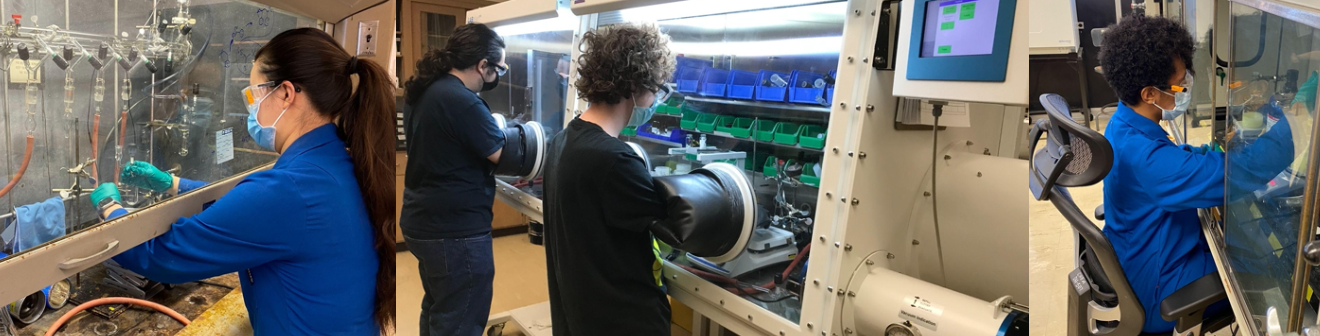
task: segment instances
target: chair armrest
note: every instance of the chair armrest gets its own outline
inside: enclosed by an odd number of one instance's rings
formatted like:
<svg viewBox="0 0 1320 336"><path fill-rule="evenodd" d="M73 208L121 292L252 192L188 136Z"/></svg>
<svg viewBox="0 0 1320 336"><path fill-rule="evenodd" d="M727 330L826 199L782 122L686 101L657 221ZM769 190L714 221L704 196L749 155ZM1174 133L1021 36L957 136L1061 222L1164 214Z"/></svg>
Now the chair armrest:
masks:
<svg viewBox="0 0 1320 336"><path fill-rule="evenodd" d="M1199 319L1202 311L1210 305L1226 298L1226 293L1218 272L1213 272L1179 289L1162 301L1160 307L1162 317L1167 321L1173 321L1194 315Z"/></svg>

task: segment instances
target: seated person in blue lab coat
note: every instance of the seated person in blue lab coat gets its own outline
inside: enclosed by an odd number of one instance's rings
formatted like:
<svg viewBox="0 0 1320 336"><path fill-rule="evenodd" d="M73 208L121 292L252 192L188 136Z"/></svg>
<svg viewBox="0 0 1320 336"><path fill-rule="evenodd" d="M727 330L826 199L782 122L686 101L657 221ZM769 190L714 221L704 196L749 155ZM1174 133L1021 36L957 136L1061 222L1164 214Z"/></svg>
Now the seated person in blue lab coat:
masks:
<svg viewBox="0 0 1320 336"><path fill-rule="evenodd" d="M325 32L307 27L279 33L256 53L249 86L243 90L247 104L249 133L260 147L281 153L272 169L250 174L214 204L197 215L179 219L165 233L112 258L122 266L156 281L181 284L238 271L255 335L381 335L393 330L394 298L394 199L393 190L394 87L380 64L350 56ZM160 192L177 193L200 187L202 183L171 176L143 162L126 166L120 176L124 182ZM90 195L104 219L124 215L117 187L104 182ZM358 75L356 91L351 76Z"/></svg>
<svg viewBox="0 0 1320 336"><path fill-rule="evenodd" d="M1247 144L1241 139L1231 139L1227 155L1218 146L1206 145L1197 147L1174 145L1158 121L1172 119L1185 112L1190 102L1191 71L1194 47L1192 36L1182 24L1165 18L1130 16L1105 32L1100 58L1104 76L1120 100L1119 106L1104 132L1114 151L1114 165L1104 181L1105 235L1112 243L1124 271L1146 312L1144 332L1170 332L1175 324L1161 317L1159 306L1162 300L1187 284L1215 271L1215 265L1200 227L1197 209L1225 205L1225 156L1232 156L1233 188L1257 189L1287 167L1293 159L1292 134L1287 120L1275 104L1266 104L1258 110L1273 124L1265 134ZM1219 302L1207 310L1209 316L1228 307L1226 302Z"/></svg>

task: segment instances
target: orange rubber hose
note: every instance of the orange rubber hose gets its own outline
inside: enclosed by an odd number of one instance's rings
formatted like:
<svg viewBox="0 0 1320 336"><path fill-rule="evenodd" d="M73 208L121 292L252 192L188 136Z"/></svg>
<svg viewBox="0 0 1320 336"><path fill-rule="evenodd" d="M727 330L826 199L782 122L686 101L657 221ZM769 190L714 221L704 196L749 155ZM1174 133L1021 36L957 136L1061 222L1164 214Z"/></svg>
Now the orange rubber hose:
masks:
<svg viewBox="0 0 1320 336"><path fill-rule="evenodd" d="M161 312L179 321L186 326L190 324L190 320L177 312L169 308L154 302L126 297L107 297L89 301L74 308L59 318L46 332L44 336L53 336L59 328L76 314L84 310L97 306L109 304L129 304L147 307Z"/></svg>
<svg viewBox="0 0 1320 336"><path fill-rule="evenodd" d="M92 134L90 138L92 151L91 156L93 164L90 174L94 180L99 182L98 169L97 170L98 165L96 160L99 153L99 149L97 146L97 139L99 135L100 114L95 114L92 129Z"/></svg>
<svg viewBox="0 0 1320 336"><path fill-rule="evenodd" d="M20 167L18 171L15 175L0 191L0 197L2 197L8 193L12 188L16 186L21 179L29 165L33 150L34 142L34 136L30 135L26 137L26 145L24 157Z"/></svg>

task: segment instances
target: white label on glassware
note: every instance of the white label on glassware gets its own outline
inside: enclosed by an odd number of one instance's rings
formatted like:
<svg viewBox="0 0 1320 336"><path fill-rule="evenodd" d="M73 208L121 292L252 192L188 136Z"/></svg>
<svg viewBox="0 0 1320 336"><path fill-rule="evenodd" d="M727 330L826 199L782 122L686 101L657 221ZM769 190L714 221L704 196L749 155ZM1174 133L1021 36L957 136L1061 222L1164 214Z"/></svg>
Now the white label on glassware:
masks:
<svg viewBox="0 0 1320 336"><path fill-rule="evenodd" d="M225 128L227 129L220 130L216 132L216 142L215 151L216 163L219 164L224 163L233 159L234 152L233 149L233 128Z"/></svg>

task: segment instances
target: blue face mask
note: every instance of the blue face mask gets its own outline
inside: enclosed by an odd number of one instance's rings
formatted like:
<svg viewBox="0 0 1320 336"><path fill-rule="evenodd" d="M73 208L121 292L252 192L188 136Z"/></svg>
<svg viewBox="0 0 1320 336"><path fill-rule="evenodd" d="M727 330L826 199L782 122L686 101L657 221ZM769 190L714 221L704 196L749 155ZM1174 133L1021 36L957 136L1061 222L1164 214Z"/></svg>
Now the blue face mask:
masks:
<svg viewBox="0 0 1320 336"><path fill-rule="evenodd" d="M669 92L667 89L663 89L655 94L655 99L649 107L634 106L632 110L632 114L627 125L629 127L639 127L649 121L653 116L656 109L669 97Z"/></svg>
<svg viewBox="0 0 1320 336"><path fill-rule="evenodd" d="M287 109L283 110L271 126L261 126L258 120L258 115L262 101L271 94L275 92L272 90L260 99L253 102L247 105L247 109L249 113L247 120L247 125L250 136L255 140L259 147L269 150L274 150L274 142L276 131L275 125L279 120Z"/></svg>

